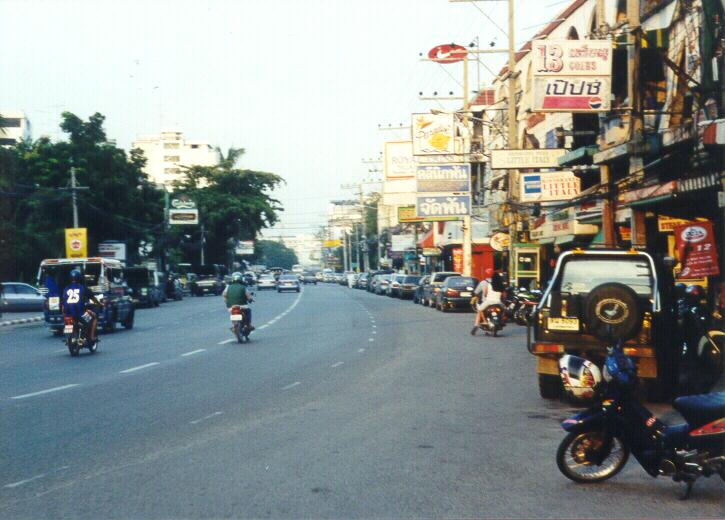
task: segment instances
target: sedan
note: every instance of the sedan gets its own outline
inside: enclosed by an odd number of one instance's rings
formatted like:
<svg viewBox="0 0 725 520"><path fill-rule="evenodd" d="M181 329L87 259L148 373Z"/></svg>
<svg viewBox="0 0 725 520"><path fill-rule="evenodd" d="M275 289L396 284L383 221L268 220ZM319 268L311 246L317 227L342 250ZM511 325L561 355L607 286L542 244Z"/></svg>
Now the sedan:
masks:
<svg viewBox="0 0 725 520"><path fill-rule="evenodd" d="M300 283L299 279L297 275L281 275L278 281L277 288L278 293L285 291L291 291L300 292Z"/></svg>
<svg viewBox="0 0 725 520"><path fill-rule="evenodd" d="M16 282L3 282L3 290L0 294L0 312L6 311L8 312L37 311L42 312L44 305L44 298L38 289L28 284Z"/></svg>
<svg viewBox="0 0 725 520"><path fill-rule="evenodd" d="M400 283L399 288L398 296L402 299L413 298L418 286L421 277L416 275L406 275Z"/></svg>
<svg viewBox="0 0 725 520"><path fill-rule="evenodd" d="M317 281L318 281L316 274L308 272L304 272L306 273L303 273L301 279L302 283L306 285L308 284L312 284L317 285Z"/></svg>
<svg viewBox="0 0 725 520"><path fill-rule="evenodd" d="M447 278L440 287L440 291L436 295L435 307L439 310L445 312L449 310L460 308L470 309L470 301L479 282L477 279L471 277L457 276L452 276Z"/></svg>
<svg viewBox="0 0 725 520"><path fill-rule="evenodd" d="M387 296L394 297L400 297L400 287L402 282L405 278L405 275L401 274L393 274L390 278L389 284L386 288L386 292Z"/></svg>
<svg viewBox="0 0 725 520"><path fill-rule="evenodd" d="M376 284L374 292L378 295L382 295L386 294L387 288L390 284L391 274L383 274L378 276L378 283Z"/></svg>
<svg viewBox="0 0 725 520"><path fill-rule="evenodd" d="M277 287L277 282L273 275L263 275L258 278L257 284L257 289L261 291L265 289L273 289Z"/></svg>

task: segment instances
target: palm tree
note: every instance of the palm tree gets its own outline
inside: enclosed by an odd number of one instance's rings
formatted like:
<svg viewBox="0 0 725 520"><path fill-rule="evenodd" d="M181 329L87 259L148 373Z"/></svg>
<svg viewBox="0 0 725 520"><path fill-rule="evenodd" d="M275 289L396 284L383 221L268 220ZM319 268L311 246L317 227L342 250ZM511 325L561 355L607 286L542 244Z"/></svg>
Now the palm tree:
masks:
<svg viewBox="0 0 725 520"><path fill-rule="evenodd" d="M215 149L219 157L219 167L226 170L229 170L233 169L238 161L245 152L245 148L239 148L229 147L226 156L218 145Z"/></svg>

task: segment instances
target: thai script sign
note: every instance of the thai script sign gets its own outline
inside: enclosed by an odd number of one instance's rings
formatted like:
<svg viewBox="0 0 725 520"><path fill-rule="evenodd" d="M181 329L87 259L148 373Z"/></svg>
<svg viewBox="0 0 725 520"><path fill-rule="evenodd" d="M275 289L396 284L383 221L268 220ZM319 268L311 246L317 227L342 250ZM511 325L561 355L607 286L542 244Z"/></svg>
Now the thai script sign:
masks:
<svg viewBox="0 0 725 520"><path fill-rule="evenodd" d="M401 223L410 223L427 222L432 220L429 218L418 216L416 212L416 208L413 204L413 206L398 206L398 221ZM439 217L434 219L437 221L458 220L458 217Z"/></svg>
<svg viewBox="0 0 725 520"><path fill-rule="evenodd" d="M412 115L411 131L413 146L413 155L422 155L455 154L455 127L453 114L434 114L418 113Z"/></svg>
<svg viewBox="0 0 725 520"><path fill-rule="evenodd" d="M542 168L558 168L559 164L558 160L566 153L565 149L493 149L491 152L491 169L498 169Z"/></svg>
<svg viewBox="0 0 725 520"><path fill-rule="evenodd" d="M450 165L438 165L418 166L416 172L416 191L420 193L451 192L470 192L471 184L471 171L470 164L452 164Z"/></svg>
<svg viewBox="0 0 725 520"><path fill-rule="evenodd" d="M697 278L720 275L718 255L711 221L699 221L675 227L674 231L679 259L682 269L677 278L684 279Z"/></svg>
<svg viewBox="0 0 725 520"><path fill-rule="evenodd" d="M520 174L520 200L523 202L542 202L564 200L569 200L580 193L580 180L570 171L556 172Z"/></svg>
<svg viewBox="0 0 725 520"><path fill-rule="evenodd" d="M533 42L532 46L534 102L534 111L543 112L598 112L610 110L611 76L613 51L611 42L606 40L541 40Z"/></svg>
<svg viewBox="0 0 725 520"><path fill-rule="evenodd" d="M168 213L168 220L170 225L195 225L199 223L198 210L196 209L170 209Z"/></svg>
<svg viewBox="0 0 725 520"><path fill-rule="evenodd" d="M88 256L87 249L88 242L87 237L87 228L65 228L65 240L66 258L84 258Z"/></svg>
<svg viewBox="0 0 725 520"><path fill-rule="evenodd" d="M105 258L110 258L125 262L127 258L127 252L126 243L117 241L105 241L98 244L98 256Z"/></svg>
<svg viewBox="0 0 725 520"><path fill-rule="evenodd" d="M384 144L384 173L386 179L400 179L411 178L415 176L415 163L413 158L412 141L391 141Z"/></svg>
<svg viewBox="0 0 725 520"><path fill-rule="evenodd" d="M470 195L453 195L423 196L419 195L416 199L416 211L418 216L428 219L437 219L437 217L462 217L470 215L471 205L471 199Z"/></svg>

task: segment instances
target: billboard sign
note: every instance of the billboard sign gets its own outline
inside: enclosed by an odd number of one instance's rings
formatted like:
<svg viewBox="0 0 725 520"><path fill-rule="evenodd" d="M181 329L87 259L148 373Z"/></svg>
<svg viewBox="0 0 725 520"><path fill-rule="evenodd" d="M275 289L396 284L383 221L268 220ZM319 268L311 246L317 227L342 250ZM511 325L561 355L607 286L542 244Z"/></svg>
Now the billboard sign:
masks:
<svg viewBox="0 0 725 520"><path fill-rule="evenodd" d="M413 156L412 145L412 141L391 141L384 144L384 171L385 179L391 180L413 178L415 175L415 164Z"/></svg>
<svg viewBox="0 0 725 520"><path fill-rule="evenodd" d="M455 63L464 60L469 51L465 47L450 43L452 44L445 44L439 45L431 49L428 54L428 58L438 63L445 64Z"/></svg>
<svg viewBox="0 0 725 520"><path fill-rule="evenodd" d="M106 241L98 243L98 257L116 259L126 263L127 255L126 245L124 242L112 241Z"/></svg>
<svg viewBox="0 0 725 520"><path fill-rule="evenodd" d="M720 272L717 248L711 221L699 221L675 227L674 231L679 259L682 267L678 277L680 279L700 278L710 276L718 276Z"/></svg>
<svg viewBox="0 0 725 520"><path fill-rule="evenodd" d="M396 235L391 235L391 250L393 251L402 252L411 249L415 249L415 238L413 234L398 234Z"/></svg>
<svg viewBox="0 0 725 520"><path fill-rule="evenodd" d="M601 112L610 110L611 77L613 50L611 41L606 40L539 40L532 43L534 103L533 111L542 112Z"/></svg>
<svg viewBox="0 0 725 520"><path fill-rule="evenodd" d="M334 248L339 247L343 244L341 240L325 240L324 243L324 247L327 248Z"/></svg>
<svg viewBox="0 0 725 520"><path fill-rule="evenodd" d="M190 199L185 195L181 195L171 200L171 206L175 209L196 209L196 203Z"/></svg>
<svg viewBox="0 0 725 520"><path fill-rule="evenodd" d="M168 217L170 225L196 225L199 223L198 216L198 209L169 209L169 217Z"/></svg>
<svg viewBox="0 0 725 520"><path fill-rule="evenodd" d="M411 129L413 148L413 155L428 155L451 154L455 154L455 127L453 114L438 114L418 113L412 115L412 120Z"/></svg>
<svg viewBox="0 0 725 520"><path fill-rule="evenodd" d="M254 245L255 245L254 241L239 241L235 249L235 254L240 256L247 255L254 255Z"/></svg>
<svg viewBox="0 0 725 520"><path fill-rule="evenodd" d="M470 192L471 188L471 171L470 164L451 164L447 165L419 165L416 170L416 191L420 193L451 192Z"/></svg>
<svg viewBox="0 0 725 520"><path fill-rule="evenodd" d="M519 184L520 192L520 200L523 202L545 202L552 201L569 200L579 194L581 189L580 180L571 171L562 171L560 172L548 172L520 174L520 180Z"/></svg>
<svg viewBox="0 0 725 520"><path fill-rule="evenodd" d="M423 217L419 217L416 212L416 208L413 204L409 206L398 206L398 221L401 223L408 223L429 222L433 220ZM437 221L450 221L459 220L459 217L451 217L445 218L443 217L439 217L434 219Z"/></svg>
<svg viewBox="0 0 725 520"><path fill-rule="evenodd" d="M512 169L535 168L559 168L559 159L567 152L566 149L493 149L491 152L491 169Z"/></svg>
<svg viewBox="0 0 725 520"><path fill-rule="evenodd" d="M471 212L471 199L470 195L455 195L446 194L442 195L418 195L416 198L416 211L418 216L431 220L437 220L440 216L445 218L470 216Z"/></svg>
<svg viewBox="0 0 725 520"><path fill-rule="evenodd" d="M88 256L87 242L87 228L65 228L65 240L66 258L84 258Z"/></svg>

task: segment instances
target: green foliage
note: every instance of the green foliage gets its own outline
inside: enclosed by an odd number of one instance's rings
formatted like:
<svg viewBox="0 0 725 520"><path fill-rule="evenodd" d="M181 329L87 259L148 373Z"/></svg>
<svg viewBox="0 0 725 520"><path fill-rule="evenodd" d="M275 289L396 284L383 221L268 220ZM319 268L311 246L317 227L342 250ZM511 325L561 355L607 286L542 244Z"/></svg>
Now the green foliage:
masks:
<svg viewBox="0 0 725 520"><path fill-rule="evenodd" d="M298 259L294 251L280 242L268 240L261 240L256 242L255 247L255 253L256 263L265 265L268 267L280 267L284 269L290 269L293 265L298 263Z"/></svg>

